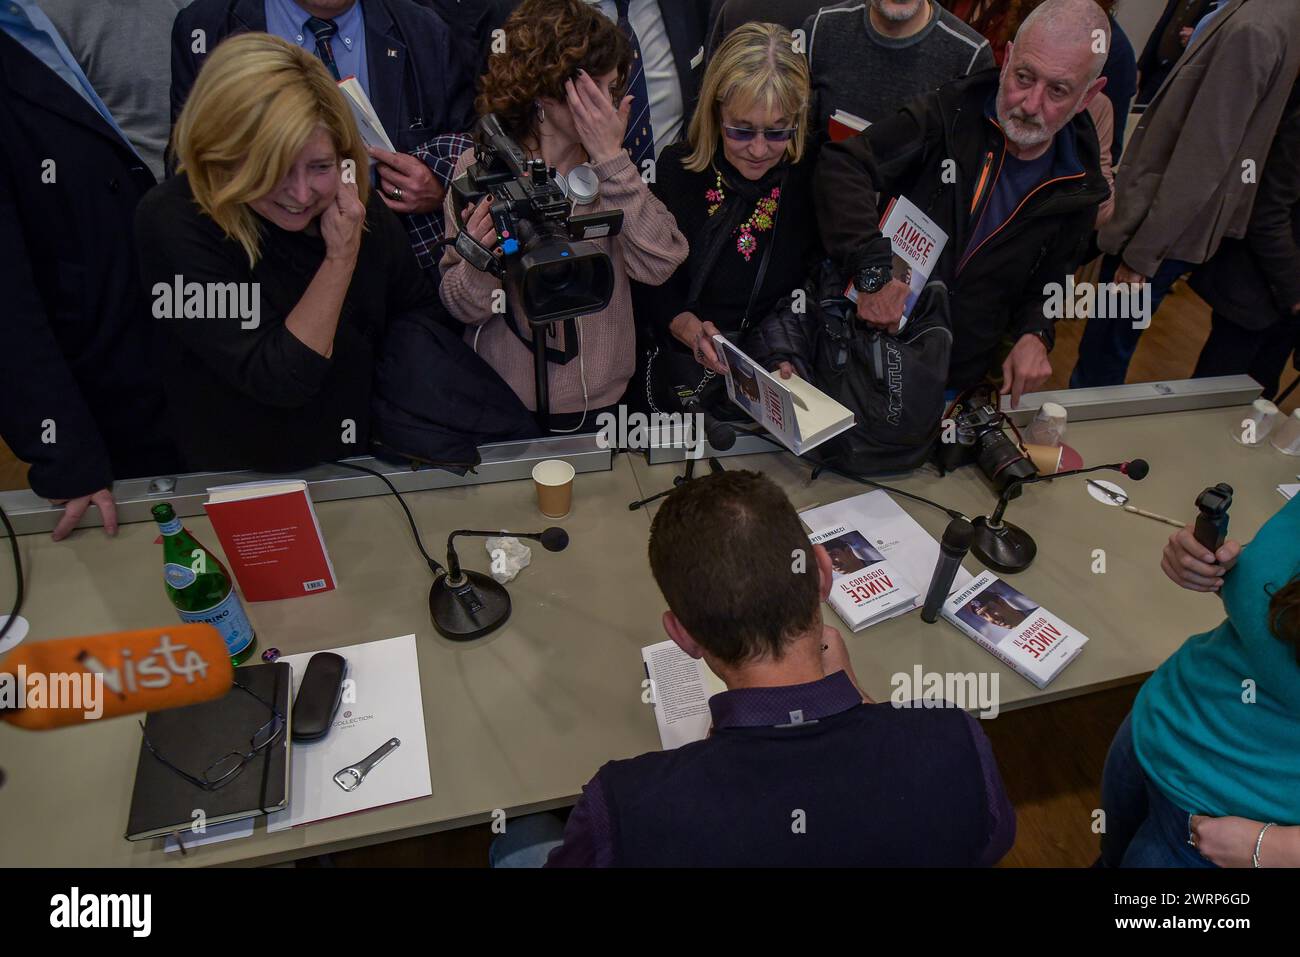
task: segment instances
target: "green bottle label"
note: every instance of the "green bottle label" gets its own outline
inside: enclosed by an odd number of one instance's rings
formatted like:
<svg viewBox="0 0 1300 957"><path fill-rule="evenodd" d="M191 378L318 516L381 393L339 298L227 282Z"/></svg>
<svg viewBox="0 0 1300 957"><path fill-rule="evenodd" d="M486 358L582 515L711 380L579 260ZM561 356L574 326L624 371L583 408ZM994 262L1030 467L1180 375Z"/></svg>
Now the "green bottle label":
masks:
<svg viewBox="0 0 1300 957"><path fill-rule="evenodd" d="M197 579L197 575L191 568L178 564L167 562L164 566L164 577L167 584L176 589L183 589L194 583Z"/></svg>
<svg viewBox="0 0 1300 957"><path fill-rule="evenodd" d="M186 623L204 623L213 625L222 635L226 643L229 654L233 657L245 650L254 638L253 629L235 591L232 589L223 601L212 608L197 612L193 612L177 609L181 620Z"/></svg>

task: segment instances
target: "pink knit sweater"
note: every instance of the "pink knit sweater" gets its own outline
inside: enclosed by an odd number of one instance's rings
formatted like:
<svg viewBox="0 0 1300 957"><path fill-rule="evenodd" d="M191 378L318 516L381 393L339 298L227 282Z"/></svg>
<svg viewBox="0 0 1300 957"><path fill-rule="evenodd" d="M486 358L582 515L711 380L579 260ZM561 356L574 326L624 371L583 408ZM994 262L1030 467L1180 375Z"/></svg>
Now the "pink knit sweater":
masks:
<svg viewBox="0 0 1300 957"><path fill-rule="evenodd" d="M552 413L580 413L585 408L581 372L585 369L588 409L614 404L622 395L635 369L635 332L629 279L652 285L662 284L688 256L688 246L672 215L650 191L626 152L593 167L600 182L600 194L593 204L576 210L583 213L619 208L625 212L621 234L603 242L612 259L616 287L606 310L578 319L582 354L566 364L549 364L549 400ZM466 264L449 245L440 264L442 272L441 299L453 316L467 325L466 341L473 346L477 335L476 351L497 371L530 410L536 411L532 350L508 327L506 316L491 312L493 291L502 287L499 280ZM565 348L563 324L554 324L555 336L547 345L559 351ZM472 149L459 156L455 172L457 176L474 161ZM453 238L456 232L449 196L446 205L447 236ZM525 323L524 335L532 339Z"/></svg>

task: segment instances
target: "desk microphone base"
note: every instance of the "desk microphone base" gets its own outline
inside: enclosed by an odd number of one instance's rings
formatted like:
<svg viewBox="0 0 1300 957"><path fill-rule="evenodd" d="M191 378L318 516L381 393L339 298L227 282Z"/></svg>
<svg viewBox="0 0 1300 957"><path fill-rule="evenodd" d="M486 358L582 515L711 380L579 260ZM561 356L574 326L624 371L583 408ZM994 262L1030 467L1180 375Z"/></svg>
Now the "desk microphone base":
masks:
<svg viewBox="0 0 1300 957"><path fill-rule="evenodd" d="M506 622L511 612L511 601L506 588L487 575L473 571L462 571L462 584L448 585L445 572L437 577L432 585L429 598L430 612L434 626L440 635L452 641L467 641L486 636Z"/></svg>
<svg viewBox="0 0 1300 957"><path fill-rule="evenodd" d="M1008 521L992 526L985 515L972 520L975 532L972 547L973 554L986 566L1000 573L1011 574L1023 571L1031 564L1036 556L1037 547L1032 537L1022 529Z"/></svg>

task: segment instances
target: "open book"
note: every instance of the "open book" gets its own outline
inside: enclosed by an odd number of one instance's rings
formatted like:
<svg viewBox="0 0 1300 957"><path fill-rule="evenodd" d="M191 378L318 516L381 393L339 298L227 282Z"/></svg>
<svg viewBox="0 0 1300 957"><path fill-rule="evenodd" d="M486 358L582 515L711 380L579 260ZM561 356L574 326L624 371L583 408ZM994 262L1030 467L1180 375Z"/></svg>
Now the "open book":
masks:
<svg viewBox="0 0 1300 957"><path fill-rule="evenodd" d="M706 738L711 726L711 713L707 701L714 694L727 689L702 660L692 658L670 639L656 644L642 648L642 656L663 750L669 750Z"/></svg>
<svg viewBox="0 0 1300 957"><path fill-rule="evenodd" d="M338 86L354 115L360 135L366 146L380 148L393 152L397 151L387 134L371 102L355 76L349 76L338 82Z"/></svg>
<svg viewBox="0 0 1300 957"><path fill-rule="evenodd" d="M856 423L852 411L795 374L785 380L769 373L723 336L715 335L714 340L719 356L727 370L725 375L728 397L793 452L802 454L852 427Z"/></svg>

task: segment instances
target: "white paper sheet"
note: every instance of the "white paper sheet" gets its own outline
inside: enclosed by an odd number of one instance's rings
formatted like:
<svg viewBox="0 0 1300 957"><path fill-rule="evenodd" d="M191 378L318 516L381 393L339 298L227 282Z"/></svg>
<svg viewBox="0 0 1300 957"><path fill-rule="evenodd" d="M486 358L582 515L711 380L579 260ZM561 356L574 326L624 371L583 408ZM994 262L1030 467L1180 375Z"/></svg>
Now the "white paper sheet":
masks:
<svg viewBox="0 0 1300 957"><path fill-rule="evenodd" d="M672 750L684 744L705 739L711 726L711 715L707 701L713 694L725 690L725 686L702 660L692 658L671 640L642 648L642 656L651 685L656 721L664 750Z"/></svg>
<svg viewBox="0 0 1300 957"><path fill-rule="evenodd" d="M415 639L415 635L406 636L331 649L349 662L344 697L328 735L316 742L293 742L289 809L268 816L268 832L430 795L432 791ZM394 736L402 744L377 765L354 791L345 792L333 780L334 773L360 761ZM292 665L295 696L312 652L280 658Z"/></svg>
<svg viewBox="0 0 1300 957"><path fill-rule="evenodd" d="M862 531L876 548L899 572L922 599L916 605L900 608L892 617L906 613L921 604L929 587L939 555L939 543L883 490L873 490L847 499L802 511L799 516L811 532L840 525ZM954 578L950 595L970 582L973 576L960 566Z"/></svg>
<svg viewBox="0 0 1300 957"><path fill-rule="evenodd" d="M1288 501L1294 497L1298 493L1300 493L1300 484L1280 484L1277 488L1279 492Z"/></svg>

